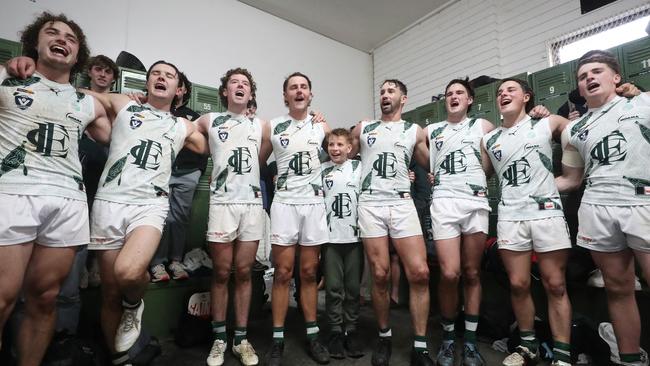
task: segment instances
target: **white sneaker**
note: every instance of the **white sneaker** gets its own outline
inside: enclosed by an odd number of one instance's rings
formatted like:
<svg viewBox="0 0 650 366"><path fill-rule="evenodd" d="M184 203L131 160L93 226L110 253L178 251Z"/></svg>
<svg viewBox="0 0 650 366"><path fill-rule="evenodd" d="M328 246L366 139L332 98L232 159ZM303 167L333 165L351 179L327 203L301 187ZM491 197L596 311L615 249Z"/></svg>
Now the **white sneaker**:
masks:
<svg viewBox="0 0 650 366"><path fill-rule="evenodd" d="M219 366L223 365L224 361L224 354L227 348L227 343L222 340L218 339L213 342L212 347L208 356L206 362L208 366Z"/></svg>
<svg viewBox="0 0 650 366"><path fill-rule="evenodd" d="M592 271L590 276L587 282L588 285L592 287L604 288L605 286L603 277L602 273L600 269L595 269L597 270ZM636 275L635 278L635 291L641 291L641 284L639 279Z"/></svg>
<svg viewBox="0 0 650 366"><path fill-rule="evenodd" d="M196 248L185 254L183 262L183 267L188 271L193 272L200 268L202 264L202 251L200 248Z"/></svg>
<svg viewBox="0 0 650 366"><path fill-rule="evenodd" d="M240 344L232 347L233 352L240 360L243 366L249 366L258 365L259 361L258 357L255 352L254 348L252 346L248 341L244 339Z"/></svg>
<svg viewBox="0 0 650 366"><path fill-rule="evenodd" d="M526 347L520 345L516 347L516 350L505 358L502 363L503 366L521 366L532 365L536 363L539 358L538 353L533 353Z"/></svg>
<svg viewBox="0 0 650 366"><path fill-rule="evenodd" d="M115 337L115 348L116 352L126 352L134 345L140 335L142 316L144 308L144 301L142 299L140 305L134 309L124 309Z"/></svg>
<svg viewBox="0 0 650 366"><path fill-rule="evenodd" d="M558 360L554 360L551 364L551 366L572 366L571 364L563 361Z"/></svg>

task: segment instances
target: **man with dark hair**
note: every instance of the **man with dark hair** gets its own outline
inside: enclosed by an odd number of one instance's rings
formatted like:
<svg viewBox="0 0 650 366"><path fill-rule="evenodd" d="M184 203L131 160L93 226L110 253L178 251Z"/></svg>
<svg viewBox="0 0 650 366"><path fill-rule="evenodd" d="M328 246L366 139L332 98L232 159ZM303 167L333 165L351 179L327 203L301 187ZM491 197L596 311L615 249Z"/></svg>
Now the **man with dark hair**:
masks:
<svg viewBox="0 0 650 366"><path fill-rule="evenodd" d="M208 155L198 154L184 147L175 158L170 179L169 213L166 220L165 229L158 249L150 265L151 282L169 281L170 277L175 280L186 280L189 276L181 263L185 247L187 226L189 222L194 194L200 178L206 168ZM200 115L187 107L191 93L191 83L183 72L179 72L179 85L176 92L175 103L172 114L177 117L185 118L191 121L198 119ZM165 268L165 262L167 262L168 272Z"/></svg>
<svg viewBox="0 0 650 366"><path fill-rule="evenodd" d="M278 174L274 199L271 209L271 237L273 262L275 269L272 296L273 330L273 343L267 355L267 365L274 366L280 365L284 346L284 325L288 307L289 285L293 272L297 249L299 246L300 282L300 302L304 316L310 355L317 363L329 363L329 352L318 340L319 330L317 323L317 273L319 265L320 246L329 240L327 229L326 213L321 178L321 165L319 159L319 152L322 142L329 130L327 123L317 123L316 118L309 113L309 106L313 98L310 79L304 74L297 72L287 77L283 84L284 101L289 110L289 114L274 119L263 126L260 161L265 162L272 151L277 162Z"/></svg>
<svg viewBox="0 0 650 366"><path fill-rule="evenodd" d="M640 350L641 322L635 295L635 257L642 268L646 281L650 284L650 231L647 226L650 221L650 173L645 164L650 158L650 96L647 92L629 99L617 96L617 86L621 81L620 67L615 57L607 51L589 51L578 60L577 76L578 88L589 108L586 115L570 124L562 133L563 151L563 175L555 179L560 191L576 189L586 180L586 186L578 212L579 226L576 244L590 250L593 259L603 275L607 297L609 311L619 351L618 357L622 365L648 365L648 357Z"/></svg>
<svg viewBox="0 0 650 366"><path fill-rule="evenodd" d="M88 62L87 71L90 81L90 90L100 93L106 93L110 91L115 81L119 74L119 69L115 62L106 56L102 55L98 55L91 58Z"/></svg>
<svg viewBox="0 0 650 366"><path fill-rule="evenodd" d="M362 180L358 211L360 233L373 277L372 300L379 328L379 341L372 357L373 366L388 365L392 351L392 333L389 324L389 307L390 301L388 287L390 269L389 264L389 238L403 264L410 287L410 309L415 336L411 356L411 365L434 365L427 351L426 333L429 310L429 272L425 245L415 205L411 197L408 170L411 159L415 159L425 170L429 170L429 152L426 145L426 134L419 126L401 119L402 111L407 99L407 88L400 80L390 79L381 83L380 94L381 120L359 122L353 131L353 146L350 157L360 153L362 162Z"/></svg>
<svg viewBox="0 0 650 366"><path fill-rule="evenodd" d="M480 142L483 136L494 129L494 125L485 119L468 117L474 98L474 92L467 79L454 79L449 82L445 90L445 105L448 118L444 121L430 124L426 130L429 143L431 171L434 176L431 207L432 227L440 269L440 281L438 287L438 297L440 305L443 340L437 356L437 365L442 366L453 366L455 362L454 342L456 337L455 328L458 305L459 279L463 278L464 302L464 331L463 365L468 366L477 366L486 364L477 347L476 337L481 299L480 267L489 226L489 207L487 197L487 181L481 165Z"/></svg>
<svg viewBox="0 0 650 366"><path fill-rule="evenodd" d="M220 95L227 112L205 114L197 120L198 130L208 137L213 166L208 228L206 235L213 265L213 272L211 284L211 304L213 344L206 361L209 366L223 365L228 342L227 337L226 321L229 294L228 287L231 274L234 267L234 297L235 329L232 350L244 366L258 365L259 359L254 349L247 339L247 325L252 294L251 273L259 242L263 238L266 214L262 206L262 193L260 185L259 153L262 142L262 120L246 116L246 109L256 90L256 85L249 71L242 68L236 68L227 71L221 80Z"/></svg>
<svg viewBox="0 0 650 366"><path fill-rule="evenodd" d="M539 359L539 343L535 335L534 322L535 310L530 290L531 257L534 249L537 256L541 276L548 300L549 321L554 343L552 365L570 366L571 307L565 284L565 270L571 244L559 194L554 181L552 161L552 139L558 137L568 121L560 116L554 115L540 119L527 116L533 107L534 95L527 82L510 78L502 81L497 90L497 105L504 119L501 126L482 137L481 150L482 160L483 168L488 175L495 171L500 183L501 195L498 207L497 244L510 281L511 301L519 329L521 342L516 351L505 358L503 366L522 366L532 364Z"/></svg>
<svg viewBox="0 0 650 366"><path fill-rule="evenodd" d="M12 208L12 215L0 215L0 332L12 310L21 290L25 300L25 313L18 333L17 348L20 365L39 365L52 336L56 319L56 300L61 284L69 273L76 250L89 242L88 221L88 210L78 155L78 142L84 129L97 141L108 142L111 128L104 108L92 97L77 92L69 82L73 73L81 70L88 57L88 49L83 32L77 24L63 15L54 15L44 12L23 31L21 39L25 54L34 59L27 73L20 74L23 79L9 77L6 70L0 67L0 157L2 161L0 172L0 207Z"/></svg>

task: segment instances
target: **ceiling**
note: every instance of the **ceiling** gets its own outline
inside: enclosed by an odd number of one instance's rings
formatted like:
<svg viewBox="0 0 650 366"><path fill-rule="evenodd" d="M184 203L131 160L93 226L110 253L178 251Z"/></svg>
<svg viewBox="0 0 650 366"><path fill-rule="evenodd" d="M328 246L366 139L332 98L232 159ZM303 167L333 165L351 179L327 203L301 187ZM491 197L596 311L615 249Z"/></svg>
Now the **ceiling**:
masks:
<svg viewBox="0 0 650 366"><path fill-rule="evenodd" d="M365 52L371 52L388 40L416 23L436 13L457 0L238 0L241 2L342 43Z"/></svg>

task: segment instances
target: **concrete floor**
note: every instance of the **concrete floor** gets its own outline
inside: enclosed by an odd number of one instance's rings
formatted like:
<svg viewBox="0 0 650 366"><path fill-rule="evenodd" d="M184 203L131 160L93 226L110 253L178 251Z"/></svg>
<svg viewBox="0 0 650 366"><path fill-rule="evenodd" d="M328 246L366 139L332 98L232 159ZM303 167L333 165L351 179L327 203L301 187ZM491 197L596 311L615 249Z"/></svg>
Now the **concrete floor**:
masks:
<svg viewBox="0 0 650 366"><path fill-rule="evenodd" d="M289 366L300 365L318 365L308 357L305 347L304 322L301 313L294 307L290 307L285 327L285 347L283 365ZM391 322L393 337L393 352L390 365L408 365L412 341L411 321L408 309L404 308L398 308L391 311ZM191 348L180 348L174 344L172 340L163 341L163 353L154 361L153 365L204 365L206 357L209 351L210 344ZM377 336L377 331L373 309L369 306L363 306L361 310L359 325L359 331L365 344L365 355L358 359L331 360L330 364L344 366L352 365L359 366L371 364L371 355ZM271 314L268 308L267 315L252 319L248 331L248 338L255 348L263 365L263 358L269 347L271 339ZM478 346L488 365L500 365L506 354L493 350L489 344L480 342ZM431 317L429 327L430 331L429 346L430 353L434 356L440 341L439 319ZM324 291L320 291L319 296L319 312L318 319L321 330L321 340L326 343L327 337L327 324L322 304L324 304ZM231 352L227 352L225 366L236 366L240 364ZM456 364L460 364L460 347L457 346L458 360Z"/></svg>

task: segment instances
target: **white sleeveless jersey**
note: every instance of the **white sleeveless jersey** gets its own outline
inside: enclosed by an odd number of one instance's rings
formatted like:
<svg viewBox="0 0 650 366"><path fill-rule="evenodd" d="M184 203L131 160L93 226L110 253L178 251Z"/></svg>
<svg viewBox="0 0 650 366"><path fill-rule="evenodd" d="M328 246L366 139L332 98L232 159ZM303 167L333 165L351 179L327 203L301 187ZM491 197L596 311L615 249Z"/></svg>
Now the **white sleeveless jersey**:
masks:
<svg viewBox="0 0 650 366"><path fill-rule="evenodd" d="M484 136L483 143L490 158L501 187L501 200L498 206L498 221L520 221L563 216L561 201L554 179L552 161L552 135L547 118L541 119L532 119L527 116L510 128L499 127Z"/></svg>
<svg viewBox="0 0 650 366"><path fill-rule="evenodd" d="M454 124L447 121L430 124L427 128L427 136L429 140L430 160L430 169L434 176L433 193L431 198L461 198L484 202L487 209L487 189L486 178L481 163L481 148L480 143L483 136L483 120L467 118L460 122Z"/></svg>
<svg viewBox="0 0 650 366"><path fill-rule="evenodd" d="M360 160L354 160L350 159L339 165L330 161L323 163L322 169L322 177L329 231L330 243L353 243L359 241L359 232L357 216L358 197L360 190L361 164Z"/></svg>
<svg viewBox="0 0 650 366"><path fill-rule="evenodd" d="M262 204L262 198L260 185L259 152L261 141L261 122L257 117L252 121L244 115L236 115L229 112L209 114L210 126L208 131L210 150L214 167L212 171L211 192L211 202L218 203L253 204Z"/></svg>
<svg viewBox="0 0 650 366"><path fill-rule="evenodd" d="M321 123L312 123L311 116L304 120L294 120L291 116L286 115L270 120L271 130L271 141L278 171L274 201L289 204L304 204L323 203L323 192L321 178L321 167L319 154L325 134Z"/></svg>
<svg viewBox="0 0 650 366"><path fill-rule="evenodd" d="M158 110L148 104L140 105L134 102L129 102L117 115L113 125L109 155L100 180L96 198L108 201L129 204L152 204L163 203L168 200L169 182L172 166L176 156L183 146L187 132L185 124L182 119L178 119L169 112Z"/></svg>
<svg viewBox="0 0 650 366"><path fill-rule="evenodd" d="M78 143L86 126L95 119L94 98L75 91L73 85L54 82L35 72L32 77L24 80L12 78L4 79L0 87L0 192L10 194L59 196L82 201L86 201L78 151Z"/></svg>
<svg viewBox="0 0 650 366"><path fill-rule="evenodd" d="M382 205L387 202L395 202L411 200L410 189L411 184L408 175L408 169L417 137L417 125L402 120L395 122L385 122L377 120L377 121L362 122L360 136L360 153L362 160L362 181L360 201L368 205Z"/></svg>
<svg viewBox="0 0 650 366"><path fill-rule="evenodd" d="M578 150L585 162L585 171L586 187L582 201L590 204L624 206L650 204L650 171L647 166L650 161L650 96L644 93L638 96L630 99L617 96L610 102L599 108L589 110L584 117L571 123L568 127L571 144Z"/></svg>

